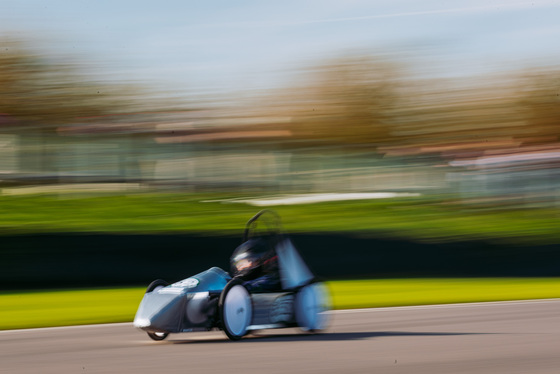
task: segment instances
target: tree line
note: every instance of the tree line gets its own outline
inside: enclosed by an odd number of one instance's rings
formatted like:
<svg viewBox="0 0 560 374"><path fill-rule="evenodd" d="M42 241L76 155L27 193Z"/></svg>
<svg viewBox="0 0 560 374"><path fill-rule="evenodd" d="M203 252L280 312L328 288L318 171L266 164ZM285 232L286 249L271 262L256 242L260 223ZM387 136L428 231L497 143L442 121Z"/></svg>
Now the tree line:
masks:
<svg viewBox="0 0 560 374"><path fill-rule="evenodd" d="M560 67L536 68L523 72L506 72L502 75L493 77L474 77L466 81L430 78L423 79L411 77L402 63L373 56L353 55L346 56L313 66L304 73L305 81L296 86L281 90L272 90L259 99L260 103L254 107L265 108L259 113L248 111L247 116L289 117L291 121L278 125L291 131L292 137L286 142L315 146L364 147L373 151L411 147L441 147L451 144L534 144L548 144L558 142L560 118ZM147 92L137 87L91 81L79 73L79 64L71 61L61 61L36 53L23 42L5 38L0 43L0 114L17 126L31 126L45 130L67 123L76 123L81 118L127 112L144 105L149 99Z"/></svg>

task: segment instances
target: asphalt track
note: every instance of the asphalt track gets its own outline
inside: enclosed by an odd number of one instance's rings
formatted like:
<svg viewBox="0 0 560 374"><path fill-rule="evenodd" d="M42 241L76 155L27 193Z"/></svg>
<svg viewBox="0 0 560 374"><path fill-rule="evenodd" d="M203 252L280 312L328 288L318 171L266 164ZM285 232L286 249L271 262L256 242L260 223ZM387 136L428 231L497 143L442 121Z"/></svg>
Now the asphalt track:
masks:
<svg viewBox="0 0 560 374"><path fill-rule="evenodd" d="M493 373L560 373L560 299L537 301L353 310L333 312L331 325L325 333L316 335L304 334L295 329L270 330L249 336L238 342L229 342L221 331L172 335L164 342L152 342L144 333L133 328L131 324L100 325L58 328L8 331L0 331L0 373L273 373Z"/></svg>

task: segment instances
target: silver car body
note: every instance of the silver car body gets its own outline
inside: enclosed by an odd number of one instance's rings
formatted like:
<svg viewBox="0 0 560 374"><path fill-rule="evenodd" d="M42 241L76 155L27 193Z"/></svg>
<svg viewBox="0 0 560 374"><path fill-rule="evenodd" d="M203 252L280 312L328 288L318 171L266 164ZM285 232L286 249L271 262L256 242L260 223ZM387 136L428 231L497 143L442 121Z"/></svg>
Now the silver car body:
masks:
<svg viewBox="0 0 560 374"><path fill-rule="evenodd" d="M201 273L164 287L162 286L148 291L142 299L134 320L134 326L150 333L173 333L222 329L218 311L218 298L232 277L221 268L213 267ZM284 238L276 244L280 275L283 292L254 293L250 295L250 322L246 329L250 330L299 326L308 330L321 329L324 324L322 317L309 316L309 304L319 309L318 316L328 309L328 297L325 288L318 284L312 284L314 276L292 243L288 238Z"/></svg>

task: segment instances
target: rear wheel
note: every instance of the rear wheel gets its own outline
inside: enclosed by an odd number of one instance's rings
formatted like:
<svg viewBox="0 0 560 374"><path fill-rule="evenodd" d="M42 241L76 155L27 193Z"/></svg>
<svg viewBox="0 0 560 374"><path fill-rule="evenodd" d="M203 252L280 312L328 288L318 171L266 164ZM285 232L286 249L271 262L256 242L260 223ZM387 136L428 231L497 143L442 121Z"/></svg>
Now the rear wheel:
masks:
<svg viewBox="0 0 560 374"><path fill-rule="evenodd" d="M313 332L317 332L325 329L328 323L328 320L326 312L330 309L330 302L328 292L325 285L321 283L312 283L300 289L296 295L295 306L295 311L296 321L299 327L304 331Z"/></svg>
<svg viewBox="0 0 560 374"><path fill-rule="evenodd" d="M247 334L247 330L252 320L253 309L250 295L247 289L243 286L239 280L234 279L227 284L220 295L219 304L219 311L221 327L224 331L230 340L238 340Z"/></svg>

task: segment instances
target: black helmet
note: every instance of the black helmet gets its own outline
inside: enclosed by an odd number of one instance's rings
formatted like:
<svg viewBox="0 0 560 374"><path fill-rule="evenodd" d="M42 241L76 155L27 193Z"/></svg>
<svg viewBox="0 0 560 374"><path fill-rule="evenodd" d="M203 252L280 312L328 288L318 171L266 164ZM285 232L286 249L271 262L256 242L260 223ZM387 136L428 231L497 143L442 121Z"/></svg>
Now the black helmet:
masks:
<svg viewBox="0 0 560 374"><path fill-rule="evenodd" d="M270 244L269 240L260 237L258 238L253 238L248 240L235 249L230 259L231 275L234 277L240 277L246 280L252 279L274 270L277 265L277 260L275 250Z"/></svg>

